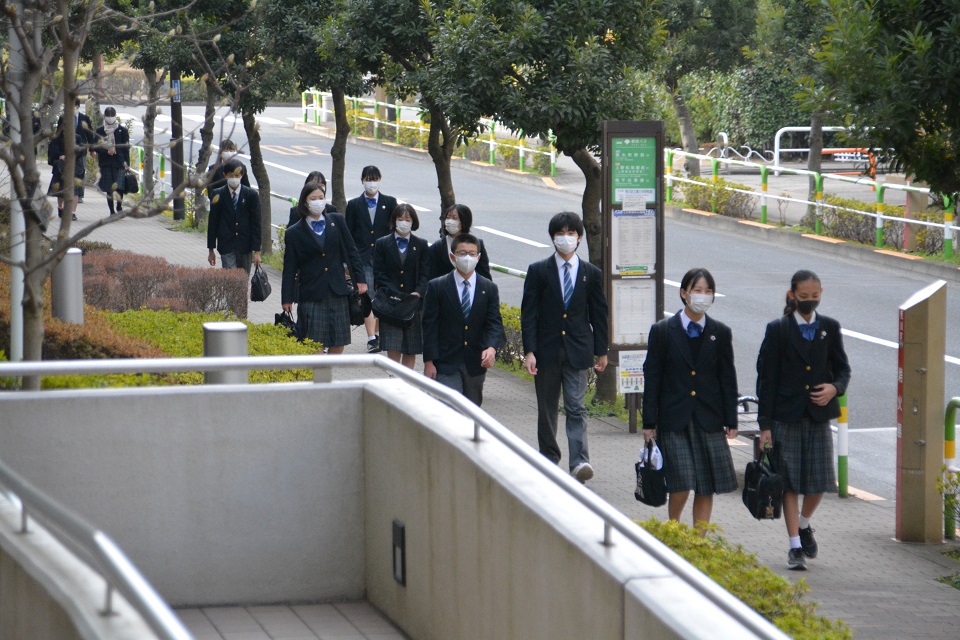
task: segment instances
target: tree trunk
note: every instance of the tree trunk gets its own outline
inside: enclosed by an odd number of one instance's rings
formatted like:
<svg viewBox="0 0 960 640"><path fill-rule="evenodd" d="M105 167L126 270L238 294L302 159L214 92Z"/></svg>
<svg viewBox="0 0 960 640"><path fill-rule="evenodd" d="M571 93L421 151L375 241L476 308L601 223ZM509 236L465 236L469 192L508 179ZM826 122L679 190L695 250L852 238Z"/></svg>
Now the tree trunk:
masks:
<svg viewBox="0 0 960 640"><path fill-rule="evenodd" d="M247 136L249 152L251 157L251 167L257 182L261 207L261 234L262 254L272 254L272 221L270 187L269 175L264 164L260 144L260 135L256 123L255 115L245 112L242 117L245 131Z"/></svg>
<svg viewBox="0 0 960 640"><path fill-rule="evenodd" d="M675 110L678 119L683 147L688 153L699 153L699 146L693 121L680 87L677 87L671 94ZM700 168L700 163L698 159L688 158L684 160L689 177L698 177L701 175Z"/></svg>
<svg viewBox="0 0 960 640"><path fill-rule="evenodd" d="M816 111L811 115L809 141L809 150L807 170L820 173L822 166L823 134L823 113ZM809 205L804 223L813 228L816 222L817 211L815 205ZM816 201L817 186L815 177L809 176L808 201Z"/></svg>
<svg viewBox="0 0 960 640"><path fill-rule="evenodd" d="M602 188L602 168L596 157L587 148L579 148L572 152L564 151L572 158L584 175L586 183L581 204L583 220L587 239L590 262L603 271L604 247L603 226L601 206ZM616 402L618 389L615 367L610 366L597 376L594 402L604 402L612 405Z"/></svg>
<svg viewBox="0 0 960 640"><path fill-rule="evenodd" d="M219 94L217 90L216 83L208 81L206 85L206 93L204 123L200 130L201 142L196 173L200 175L205 175L212 155L212 143L215 124L214 118L216 113L216 101ZM199 227L201 220L206 220L207 213L205 193L206 187L195 187L194 192L194 227Z"/></svg>
<svg viewBox="0 0 960 640"><path fill-rule="evenodd" d="M452 134L447 120L441 108L436 105L431 101L424 101L429 108L430 118L430 128L428 142L428 151L434 163L438 181L438 189L440 193L440 215L441 221L445 211L456 202L451 173L451 160L457 139Z"/></svg>
<svg viewBox="0 0 960 640"><path fill-rule="evenodd" d="M350 131L350 126L347 118L344 92L342 88L332 87L332 96L335 118L335 136L331 151L332 165L330 183L332 187L332 203L338 212L345 213L347 201L344 182L345 176L345 159L347 142Z"/></svg>
<svg viewBox="0 0 960 640"><path fill-rule="evenodd" d="M155 148L155 124L161 89L166 72L159 74L155 68L148 67L144 69L144 75L146 80L148 92L147 106L143 120L144 128L143 146L144 150L143 182L143 193L153 199L156 185L154 180L155 166L154 156Z"/></svg>

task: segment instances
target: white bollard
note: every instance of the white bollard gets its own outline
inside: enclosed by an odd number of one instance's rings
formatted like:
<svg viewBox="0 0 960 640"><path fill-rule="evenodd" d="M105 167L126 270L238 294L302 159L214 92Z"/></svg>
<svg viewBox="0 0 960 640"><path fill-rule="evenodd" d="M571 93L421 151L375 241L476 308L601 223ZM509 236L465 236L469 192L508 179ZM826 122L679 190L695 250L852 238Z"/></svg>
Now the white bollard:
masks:
<svg viewBox="0 0 960 640"><path fill-rule="evenodd" d="M247 326L241 322L211 322L203 324L204 338L204 357L244 357L248 356ZM210 384L247 384L249 376L246 369L223 371L209 371L205 373L205 383Z"/></svg>
<svg viewBox="0 0 960 640"><path fill-rule="evenodd" d="M69 248L52 273L52 316L64 322L83 325L84 321L84 313L83 304L84 300L82 266L82 251L78 248Z"/></svg>

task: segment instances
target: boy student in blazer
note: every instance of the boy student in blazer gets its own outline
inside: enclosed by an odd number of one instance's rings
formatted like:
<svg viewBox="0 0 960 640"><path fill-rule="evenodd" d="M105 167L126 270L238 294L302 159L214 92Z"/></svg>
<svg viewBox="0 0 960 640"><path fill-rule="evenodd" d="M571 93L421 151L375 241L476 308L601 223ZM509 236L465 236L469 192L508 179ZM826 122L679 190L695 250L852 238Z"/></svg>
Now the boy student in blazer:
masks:
<svg viewBox="0 0 960 640"><path fill-rule="evenodd" d="M498 288L492 281L475 272L479 258L479 242L473 235L462 234L453 238L451 252L456 264L456 270L428 282L422 317L424 345L423 349L424 375L458 391L480 407L482 400L482 391L486 370L494 365L497 350L503 344L505 336L501 317Z"/></svg>
<svg viewBox="0 0 960 640"><path fill-rule="evenodd" d="M208 261L211 266L216 266L215 248L220 254L223 268L235 268L244 269L249 275L252 265L260 265L261 231L261 212L258 191L241 185L241 177L244 171L243 164L234 158L224 164L224 173L227 184L213 191L211 195L211 205L208 223Z"/></svg>
<svg viewBox="0 0 960 640"><path fill-rule="evenodd" d="M608 311L600 268L578 258L576 252L584 233L583 223L577 213L563 212L555 215L549 223L548 230L556 248L554 255L529 266L524 284L521 308L522 337L526 369L534 377L538 408L538 437L540 453L557 464L562 456L556 440L559 398L562 390L569 452L569 469L581 484L592 478L594 471L590 463L587 443L585 398L590 367L600 373L607 367L608 333Z"/></svg>
<svg viewBox="0 0 960 640"><path fill-rule="evenodd" d="M691 490L695 492L693 507L693 525L710 522L714 494L736 491L738 484L730 450L725 438L731 439L737 436L737 383L731 331L726 325L707 316L706 311L714 301L716 285L713 276L704 268L695 268L688 271L681 280L680 295L685 307L674 315L653 325L649 334L647 355L644 365L643 424L645 441L656 438L663 453L669 502L668 511L670 519L679 521Z"/></svg>
<svg viewBox="0 0 960 640"><path fill-rule="evenodd" d="M364 279L370 289L374 288L373 256L376 240L390 234L389 222L390 216L398 204L396 198L380 193L381 172L377 167L371 165L363 168L361 176L364 191L362 195L349 201L346 207L345 216L347 224L352 235L364 266ZM367 349L368 353L376 353L380 351L377 319L371 312L365 320L365 327L368 338Z"/></svg>
<svg viewBox="0 0 960 640"><path fill-rule="evenodd" d="M428 242L412 234L420 227L416 210L410 204L399 204L391 214L389 222L392 233L377 240L374 251L373 264L376 289L385 288L393 294L408 294L420 298L422 304L428 282L427 257ZM416 355L423 352L423 342L420 310L415 315L412 326L405 328L381 321L380 345L390 358L412 369L415 365Z"/></svg>
<svg viewBox="0 0 960 640"><path fill-rule="evenodd" d="M294 302L294 284L299 279L298 324L302 335L322 344L329 354L341 354L345 345L351 342L351 330L348 299L354 289L347 281L348 274L360 294L366 292L367 286L362 280L363 265L343 217L336 213L325 213L325 187L315 182L308 182L302 189L298 203L301 220L286 230L281 293L282 309L289 313Z"/></svg>
<svg viewBox="0 0 960 640"><path fill-rule="evenodd" d="M810 521L825 492L836 489L830 420L840 416L839 396L845 393L851 379L851 370L843 345L840 325L835 319L815 313L823 292L820 279L812 271L800 270L792 276L783 316L767 324L757 364L758 421L761 432L761 446L773 445L773 466L784 480L783 513L790 543L787 565L792 570L806 570L806 559L817 558L818 547ZM801 510L798 495L804 496Z"/></svg>

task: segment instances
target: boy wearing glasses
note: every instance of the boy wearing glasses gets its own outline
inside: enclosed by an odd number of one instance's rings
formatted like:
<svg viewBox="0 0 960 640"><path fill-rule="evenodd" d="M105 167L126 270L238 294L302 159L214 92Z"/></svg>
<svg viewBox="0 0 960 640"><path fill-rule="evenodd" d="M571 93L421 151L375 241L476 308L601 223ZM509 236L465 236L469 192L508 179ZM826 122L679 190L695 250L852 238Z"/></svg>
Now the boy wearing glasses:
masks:
<svg viewBox="0 0 960 640"><path fill-rule="evenodd" d="M522 341L525 354L525 368L534 377L538 409L538 437L540 453L555 463L561 462L561 452L556 439L558 424L558 405L562 389L571 474L582 483L592 478L595 472L590 464L587 444L585 399L590 368L600 373L606 368L608 344L608 310L600 269L588 262L580 260L576 254L584 233L583 221L573 212L560 212L551 219L547 229L557 251L553 255L529 266L524 284L521 308Z"/></svg>
<svg viewBox="0 0 960 640"><path fill-rule="evenodd" d="M482 392L486 369L493 366L498 348L504 343L504 332L501 314L498 288L492 281L476 273L480 255L478 239L470 234L461 234L452 239L450 259L455 263L455 270L428 283L422 314L424 375L457 391L479 406L482 402Z"/></svg>

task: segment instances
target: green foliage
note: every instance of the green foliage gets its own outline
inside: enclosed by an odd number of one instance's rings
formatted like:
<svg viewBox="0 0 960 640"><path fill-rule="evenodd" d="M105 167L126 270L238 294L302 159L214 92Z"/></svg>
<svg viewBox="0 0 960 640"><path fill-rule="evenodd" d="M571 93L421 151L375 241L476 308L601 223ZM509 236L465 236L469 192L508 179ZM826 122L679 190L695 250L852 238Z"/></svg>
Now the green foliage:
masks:
<svg viewBox="0 0 960 640"><path fill-rule="evenodd" d="M873 2L865 0L828 0L831 22L819 60L836 99L837 111L844 116L857 134L850 142L855 145L887 150L895 167L929 184L933 192L951 194L960 191L960 86L955 80L960 73L960 26L956 3L937 0L919 0L908 2Z"/></svg>
<svg viewBox="0 0 960 640"><path fill-rule="evenodd" d="M113 249L112 245L108 242L88 240L84 239L77 242L74 246L80 249L83 256L92 251L112 251Z"/></svg>
<svg viewBox="0 0 960 640"><path fill-rule="evenodd" d="M401 121L399 129L397 133L396 142L407 147L426 149L428 144L429 130L427 127L422 127L421 121Z"/></svg>
<svg viewBox="0 0 960 640"><path fill-rule="evenodd" d="M497 360L507 365L517 364L522 365L524 357L521 329L520 314L520 309L502 302L500 307L505 333L505 342L503 347L498 351Z"/></svg>
<svg viewBox="0 0 960 640"><path fill-rule="evenodd" d="M754 196L730 190L735 189L753 191L753 188L746 185L730 182L721 178L715 183L708 178L697 179L693 182L678 182L678 187L682 192L684 201L688 207L704 211L714 211L721 215L742 219L751 219L757 204Z"/></svg>
<svg viewBox="0 0 960 640"><path fill-rule="evenodd" d="M840 209L825 206L823 214L823 228L826 235L845 240L872 245L876 244L876 218ZM903 223L884 221L884 243L894 249L901 249L903 245ZM824 199L825 203L858 211L876 213L876 205L852 199L847 199L827 195ZM904 216L904 206L885 205L884 213L899 217Z"/></svg>
<svg viewBox="0 0 960 640"><path fill-rule="evenodd" d="M672 521L662 522L652 519L639 524L663 543L776 626L797 640L848 640L853 637L850 629L841 621L832 621L817 614L815 605L804 600L809 589L804 580L794 584L757 562L755 555L747 553L739 546L734 546L715 533L702 537L699 531L680 523ZM710 526L708 531L715 531L716 527Z"/></svg>

